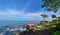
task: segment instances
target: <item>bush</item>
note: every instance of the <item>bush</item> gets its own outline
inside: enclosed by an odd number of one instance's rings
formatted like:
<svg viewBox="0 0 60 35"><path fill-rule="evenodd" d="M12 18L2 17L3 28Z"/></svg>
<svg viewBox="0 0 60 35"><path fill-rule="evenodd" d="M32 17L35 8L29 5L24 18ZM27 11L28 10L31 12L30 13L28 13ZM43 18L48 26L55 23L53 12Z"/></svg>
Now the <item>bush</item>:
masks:
<svg viewBox="0 0 60 35"><path fill-rule="evenodd" d="M50 35L60 35L60 34L57 30L57 32L55 32L52 34Z"/></svg>
<svg viewBox="0 0 60 35"><path fill-rule="evenodd" d="M59 31L60 31L60 23L58 23L56 27L56 30Z"/></svg>
<svg viewBox="0 0 60 35"><path fill-rule="evenodd" d="M49 26L51 27L47 28L52 32L55 32L56 31L56 27Z"/></svg>

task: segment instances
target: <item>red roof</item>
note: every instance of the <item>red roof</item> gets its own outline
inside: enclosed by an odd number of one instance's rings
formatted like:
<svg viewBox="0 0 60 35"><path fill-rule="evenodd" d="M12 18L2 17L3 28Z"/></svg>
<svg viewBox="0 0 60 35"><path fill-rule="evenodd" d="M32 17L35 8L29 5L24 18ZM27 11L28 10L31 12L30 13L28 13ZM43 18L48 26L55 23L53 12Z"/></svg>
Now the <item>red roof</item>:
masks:
<svg viewBox="0 0 60 35"><path fill-rule="evenodd" d="M27 27L34 27L34 24L27 24Z"/></svg>

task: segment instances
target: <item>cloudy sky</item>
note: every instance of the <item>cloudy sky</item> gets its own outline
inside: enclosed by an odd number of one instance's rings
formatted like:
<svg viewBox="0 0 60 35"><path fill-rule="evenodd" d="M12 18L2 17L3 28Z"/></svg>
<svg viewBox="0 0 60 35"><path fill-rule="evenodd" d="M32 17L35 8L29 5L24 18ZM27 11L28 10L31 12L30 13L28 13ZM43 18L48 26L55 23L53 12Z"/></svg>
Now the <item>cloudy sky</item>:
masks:
<svg viewBox="0 0 60 35"><path fill-rule="evenodd" d="M51 17L52 14L54 14L53 12L48 12L41 8L41 5L44 3L40 0L0 0L0 21L3 20L11 20L24 21L38 21L42 20L42 17L40 15L43 13L49 15L48 18L49 21L52 20ZM59 12L58 12L56 13L54 13L58 16L60 16Z"/></svg>

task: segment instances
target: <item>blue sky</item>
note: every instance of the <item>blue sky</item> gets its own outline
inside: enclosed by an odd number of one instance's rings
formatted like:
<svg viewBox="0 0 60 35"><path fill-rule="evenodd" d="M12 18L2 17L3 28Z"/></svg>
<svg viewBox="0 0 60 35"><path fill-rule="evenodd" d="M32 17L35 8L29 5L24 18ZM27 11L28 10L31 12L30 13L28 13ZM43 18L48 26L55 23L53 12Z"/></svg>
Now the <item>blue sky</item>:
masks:
<svg viewBox="0 0 60 35"><path fill-rule="evenodd" d="M0 21L3 20L11 20L24 21L38 21L42 20L42 17L40 15L43 13L49 15L48 19L49 21L52 20L51 15L55 13L51 12L48 12L41 8L41 5L44 3L40 0L0 0ZM54 14L58 15L56 16L60 16L60 13L58 12Z"/></svg>

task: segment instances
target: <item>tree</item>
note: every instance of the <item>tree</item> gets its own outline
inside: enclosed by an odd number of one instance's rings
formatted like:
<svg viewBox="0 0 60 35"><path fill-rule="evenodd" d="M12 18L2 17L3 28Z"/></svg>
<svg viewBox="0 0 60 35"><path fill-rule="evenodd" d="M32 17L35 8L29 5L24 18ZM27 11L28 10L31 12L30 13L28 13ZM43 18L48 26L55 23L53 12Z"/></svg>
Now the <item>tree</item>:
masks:
<svg viewBox="0 0 60 35"><path fill-rule="evenodd" d="M56 12L60 10L60 0L41 0L44 2L42 6L42 8L46 9L47 11L51 11L56 13Z"/></svg>
<svg viewBox="0 0 60 35"><path fill-rule="evenodd" d="M52 15L53 20L56 20L57 19L56 15Z"/></svg>
<svg viewBox="0 0 60 35"><path fill-rule="evenodd" d="M45 20L48 16L49 15L43 14L40 15L44 18L42 19Z"/></svg>

